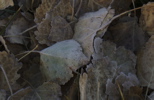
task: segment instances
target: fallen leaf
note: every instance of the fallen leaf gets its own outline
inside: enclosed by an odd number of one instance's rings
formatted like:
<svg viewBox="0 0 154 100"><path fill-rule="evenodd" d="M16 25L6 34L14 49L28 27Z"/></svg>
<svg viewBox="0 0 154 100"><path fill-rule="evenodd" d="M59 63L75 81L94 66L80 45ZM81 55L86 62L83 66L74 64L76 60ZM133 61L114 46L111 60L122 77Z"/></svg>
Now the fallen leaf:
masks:
<svg viewBox="0 0 154 100"><path fill-rule="evenodd" d="M0 10L2 10L10 6L14 6L13 0L0 0Z"/></svg>
<svg viewBox="0 0 154 100"><path fill-rule="evenodd" d="M154 77L153 79L154 75L153 77L154 71L154 54L153 50L154 46L154 41L153 43L154 39L154 36L152 35L148 41L145 46L138 54L137 67L137 71L138 77L141 83L141 86L148 86L150 88L154 89Z"/></svg>
<svg viewBox="0 0 154 100"><path fill-rule="evenodd" d="M126 16L128 17L123 17L119 19L116 23L116 24L113 25L109 27L108 32L110 32L111 35L110 38L111 36L114 37L109 40L114 41L112 42L116 43L117 46L123 46L127 49L132 50L134 53L134 51L138 51L145 43L146 42L145 35L142 29L138 26L137 19L135 18L130 17ZM109 35L107 34L104 35L105 38L105 35Z"/></svg>
<svg viewBox="0 0 154 100"><path fill-rule="evenodd" d="M21 89L16 92L11 96L8 97L7 100L22 100L20 99L29 93L33 91L30 87L28 87L26 88Z"/></svg>
<svg viewBox="0 0 154 100"><path fill-rule="evenodd" d="M17 81L17 78L18 80L20 76L21 75L17 74L17 70L18 72L20 68L21 69L22 64L18 62L17 61L17 60L14 56L13 54L8 54L7 52L3 51L4 52L0 52L0 64L4 69L6 73L7 77L12 88L12 90L16 90L20 88L19 84L15 81ZM6 82L6 80L4 76L4 74L1 70L0 75L1 76L0 79L1 82L0 87L1 89L5 89L5 90L9 91L9 88Z"/></svg>
<svg viewBox="0 0 154 100"><path fill-rule="evenodd" d="M37 23L40 23L45 17L46 13L51 11L52 12L52 16L54 17L56 16L60 16L64 18L68 15L71 15L72 11L72 7L70 3L70 0L58 0L60 1L54 0L51 1L47 0L43 0L41 5L36 9L35 17L34 21Z"/></svg>
<svg viewBox="0 0 154 100"><path fill-rule="evenodd" d="M30 25L30 24L25 18L21 17L19 18L18 18L14 21L13 22L11 26L10 24L10 26L6 28L5 37L7 36L7 39L12 43L25 44L27 42L28 42L25 37L27 37L25 35L21 34L20 33L24 31L31 26Z"/></svg>
<svg viewBox="0 0 154 100"><path fill-rule="evenodd" d="M67 21L63 18L59 16L51 17L53 16L52 13L53 12L48 12L46 15L45 19L39 24L38 23L37 31L35 31L36 38L40 44L45 44L49 46L51 46L53 43L65 40L70 39L73 37L73 32L71 27Z"/></svg>
<svg viewBox="0 0 154 100"><path fill-rule="evenodd" d="M145 31L150 35L154 35L154 27L153 29L154 22L153 24L154 18L154 14L153 16L154 10L153 12L154 7L154 3L152 2L150 2L145 5L144 6L141 10L140 24L144 31Z"/></svg>
<svg viewBox="0 0 154 100"><path fill-rule="evenodd" d="M130 73L127 75L122 72L116 77L116 78L115 80L111 79L108 79L106 85L106 90L105 92L108 96L108 100L120 100L121 96L119 92L120 92L121 89L121 91L124 97L124 99L130 100L139 100L141 99L137 96L139 96L142 94L137 95L137 93L136 95L134 90L134 95L132 91L131 96L129 93L131 88L132 90L132 87L139 86L139 81L136 75L131 73ZM121 87L116 86L118 85ZM120 90L119 89L120 87ZM135 98L136 96L136 99Z"/></svg>
<svg viewBox="0 0 154 100"><path fill-rule="evenodd" d="M47 81L51 81L56 83L59 84L64 84L72 77L73 77L72 71L75 71L82 66L88 63L88 60L86 56L82 53L82 49L79 43L74 40L64 40L66 41L59 42L55 44L54 45L44 49L40 52L41 58L40 56L41 66L41 70L43 74L46 77Z"/></svg>
<svg viewBox="0 0 154 100"><path fill-rule="evenodd" d="M22 100L61 100L60 97L62 95L61 92L61 87L57 84L50 82L46 82L44 83L36 89L34 89L36 90L29 93L28 94L23 96L21 99Z"/></svg>
<svg viewBox="0 0 154 100"><path fill-rule="evenodd" d="M136 61L136 57L131 51L127 50L123 47L120 47L116 48L116 46L114 43L107 41L101 41L103 40L97 37L94 41L94 45L95 51L93 55L92 56L92 64L87 66L87 72L88 76L86 88L86 96L87 100L106 99L107 99L107 94L110 99L108 100L113 100L112 96L113 98L114 96L114 100L119 100L120 96L118 89L114 82L117 80L119 81L120 85L122 85L127 91L130 86L139 85L137 77L135 75L136 71L135 69ZM123 75L126 78L122 78Z"/></svg>
<svg viewBox="0 0 154 100"><path fill-rule="evenodd" d="M98 35L102 37L107 29L107 27L103 30L100 29L104 28L103 25L108 22L112 18L114 14L114 10L113 9L109 10L105 8L102 8L95 12L90 12L85 14L81 17L80 17L78 22L75 26L75 33L73 39L74 39L80 43L84 51L84 53L89 59L94 51L93 46L93 41L95 36ZM101 31L98 33L96 32Z"/></svg>

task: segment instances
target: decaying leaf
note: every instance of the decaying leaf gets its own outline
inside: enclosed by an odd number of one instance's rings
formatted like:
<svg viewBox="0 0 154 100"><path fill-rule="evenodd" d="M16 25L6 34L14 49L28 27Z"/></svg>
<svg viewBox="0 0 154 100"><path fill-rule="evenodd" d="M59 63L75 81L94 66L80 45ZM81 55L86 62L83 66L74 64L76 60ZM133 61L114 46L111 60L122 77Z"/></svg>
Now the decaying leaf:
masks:
<svg viewBox="0 0 154 100"><path fill-rule="evenodd" d="M51 17L53 16L52 13L53 12L48 12L46 15L45 19L39 24L38 25L37 30L39 30L35 32L36 38L40 44L47 44L49 46L56 42L65 40L70 39L73 37L73 32L70 25L69 24L65 19L59 16Z"/></svg>
<svg viewBox="0 0 154 100"><path fill-rule="evenodd" d="M37 23L40 23L43 19L43 17L44 19L46 14L49 10L50 12L50 8L51 9L53 5L55 5L57 0L43 0L41 4L42 5L38 5L40 6L36 9L35 17L34 21Z"/></svg>
<svg viewBox="0 0 154 100"><path fill-rule="evenodd" d="M21 98L21 100L61 100L60 97L62 95L61 92L61 87L57 84L50 82L46 82L44 83L36 89L26 95Z"/></svg>
<svg viewBox="0 0 154 100"><path fill-rule="evenodd" d="M17 62L17 60L12 53L11 55L4 51L2 52L0 52L0 64L4 69L8 78L10 84L13 90L15 90L19 89L19 86L16 81L20 76L21 75L17 74L17 71L21 68L22 64ZM9 88L6 82L6 80L2 71L0 73L1 78L0 76L0 83L1 81L0 88L2 89L9 90Z"/></svg>
<svg viewBox="0 0 154 100"><path fill-rule="evenodd" d="M141 28L139 27L137 23L137 19L136 18L128 17L123 17L119 19L116 24L111 26L112 27L109 27L108 31L109 31L111 35L110 37L114 37L110 39L112 40L110 41L114 41L112 42L116 43L117 46L123 46L128 49L133 51L137 51L144 45L145 41L145 35ZM105 38L105 35L109 35L107 34L104 35Z"/></svg>
<svg viewBox="0 0 154 100"><path fill-rule="evenodd" d="M0 10L2 10L8 7L9 6L13 6L14 5L13 0L0 0Z"/></svg>
<svg viewBox="0 0 154 100"><path fill-rule="evenodd" d="M121 86L120 88L125 98L127 98L129 100L140 100L140 98L136 99L132 98L130 94L129 93L129 89L130 91L131 87L137 86L139 85L139 81L135 74L130 73L127 75L121 72L120 75L117 76L115 80L115 81L114 83L112 78L112 80L110 79L107 80L106 89L105 93L108 95L108 100L120 100L121 96L120 97L119 89L118 85Z"/></svg>
<svg viewBox="0 0 154 100"><path fill-rule="evenodd" d="M107 99L106 96L105 91L110 97L112 94L114 89L115 94L114 92L114 95L118 96L113 100L119 100L120 96L116 89L117 89L115 84L113 83L108 84L107 81L108 80L112 81L110 82L116 82L114 81L118 80L120 84L124 86L124 88L128 90L129 87L130 89L130 86L139 85L137 77L135 75L136 71L135 68L136 62L136 58L134 54L130 51L122 47L116 48L116 45L113 43L107 41L103 41L99 38L96 38L96 40L94 40L95 53L92 55L93 59L92 60L92 66L90 65L87 66L88 79L87 80L86 96L87 100L94 100ZM107 92L106 90L107 88L111 92ZM125 78L120 77L122 75L123 75ZM113 91L109 89L112 87ZM114 99L110 99L108 100L112 100ZM132 77L132 81L129 80L131 80ZM128 86L128 87L126 86L127 84ZM109 86L111 86L111 87L107 87ZM123 74L121 74L122 72ZM120 80L122 81L119 81ZM129 82L130 81L130 84Z"/></svg>
<svg viewBox="0 0 154 100"><path fill-rule="evenodd" d="M30 25L30 24L25 18L21 17L19 18L13 22L13 24L8 27L7 28L5 34L6 37L7 35L7 39L12 43L25 44L27 41L25 37L24 36L26 35L19 34L24 31L31 26Z"/></svg>
<svg viewBox="0 0 154 100"><path fill-rule="evenodd" d="M154 54L153 50L154 46L154 41L153 43L154 39L154 36L152 35L146 44L145 49L144 47L138 55L137 66L137 68L138 76L142 86L147 86L153 89L154 89Z"/></svg>
<svg viewBox="0 0 154 100"><path fill-rule="evenodd" d="M57 0L59 1L55 0L43 0L41 5L36 9L35 18L35 20L33 20L37 23L40 23L43 19L44 18L45 18L46 13L51 11L52 13L52 17L57 16L66 17L67 15L71 15L72 11L72 8L69 0Z"/></svg>
<svg viewBox="0 0 154 100"><path fill-rule="evenodd" d="M146 33L147 31L149 35L154 35L154 26L153 28L154 24L153 21L154 23L154 14L153 16L154 10L153 11L154 7L154 3L152 2L150 2L144 6L141 10L141 12L140 23L144 31L145 29Z"/></svg>
<svg viewBox="0 0 154 100"><path fill-rule="evenodd" d="M11 96L9 96L7 100L22 100L20 99L29 93L33 91L30 87L26 87L28 88L21 89L16 92Z"/></svg>
<svg viewBox="0 0 154 100"><path fill-rule="evenodd" d="M7 100L61 100L60 98L61 94L61 90L60 86L54 83L48 82L43 83L42 85L35 89L35 90L29 87L25 88L26 89L21 89L8 98Z"/></svg>
<svg viewBox="0 0 154 100"><path fill-rule="evenodd" d="M103 30L100 29L104 28L104 24L105 24L112 18L114 14L114 10L113 9L109 10L105 8L103 8L95 12L90 12L83 15L85 16L80 17L78 22L75 27L75 33L73 39L74 39L80 43L84 51L84 53L89 59L90 57L94 51L93 48L93 42L94 38L96 35L103 36L107 28L106 28ZM99 34L96 32L100 31Z"/></svg>
<svg viewBox="0 0 154 100"><path fill-rule="evenodd" d="M74 40L64 40L66 41L59 42L45 49L40 52L41 58L40 57L41 65L41 70L42 72L45 76L48 82L49 81L55 82L59 84L64 84L73 76L72 71L73 69L74 71L76 70L82 66L88 63L88 60L86 56L82 53L82 49L79 43Z"/></svg>

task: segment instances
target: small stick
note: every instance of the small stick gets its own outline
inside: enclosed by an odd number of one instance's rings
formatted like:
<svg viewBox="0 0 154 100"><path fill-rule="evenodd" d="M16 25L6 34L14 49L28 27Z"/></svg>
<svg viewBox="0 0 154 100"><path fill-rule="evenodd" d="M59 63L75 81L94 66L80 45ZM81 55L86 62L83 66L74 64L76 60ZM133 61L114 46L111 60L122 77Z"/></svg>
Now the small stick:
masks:
<svg viewBox="0 0 154 100"><path fill-rule="evenodd" d="M1 64L0 67L5 77L5 78L10 90L11 96L13 95L13 92L10 84L8 78L4 69Z"/></svg>

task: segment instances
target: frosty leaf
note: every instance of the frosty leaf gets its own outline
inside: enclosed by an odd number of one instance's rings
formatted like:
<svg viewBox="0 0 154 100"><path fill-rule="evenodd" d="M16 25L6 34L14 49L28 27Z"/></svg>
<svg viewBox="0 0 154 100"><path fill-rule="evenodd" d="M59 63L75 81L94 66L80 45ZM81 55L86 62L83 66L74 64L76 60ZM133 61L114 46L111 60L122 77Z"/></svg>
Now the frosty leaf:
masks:
<svg viewBox="0 0 154 100"><path fill-rule="evenodd" d="M108 96L108 100L119 100L120 98L119 90L117 84L120 86L121 86L121 89L123 90L121 90L125 98L126 96L128 100L135 100L133 99L131 99L131 95L129 94L128 94L131 87L137 86L139 85L139 81L136 76L137 75L129 73L128 76L121 72L120 75L117 76L113 84L113 80L109 79L107 81L106 88L106 92L105 92ZM136 100L138 100L138 99L134 99Z"/></svg>
<svg viewBox="0 0 154 100"><path fill-rule="evenodd" d="M109 61L108 58L103 58L105 59L100 59L94 62L93 60L93 66L95 67L88 68L87 74L88 72L88 77L86 87L86 96L87 100L97 100L97 98L99 98L103 100L104 98L105 100L105 87L107 79L110 78L114 77L115 72L114 67L116 67L116 65L112 62Z"/></svg>
<svg viewBox="0 0 154 100"><path fill-rule="evenodd" d="M153 34L146 44L145 48L143 48L141 52L138 54L137 67L138 76L142 86L147 86L153 89L154 89L154 77L153 79L154 75L154 54L153 50L154 46L154 41L153 43L154 39L154 37Z"/></svg>
<svg viewBox="0 0 154 100"><path fill-rule="evenodd" d="M26 87L28 88L21 89L14 93L12 96L8 97L8 99L6 100L22 100L20 99L29 93L33 91L32 90L30 87Z"/></svg>
<svg viewBox="0 0 154 100"><path fill-rule="evenodd" d="M39 24L38 25L37 30L39 30L35 32L36 38L40 44L47 44L49 46L52 44L56 42L65 40L70 39L73 37L73 32L70 25L69 25L65 19L59 16L52 17L52 12L48 12L46 15L44 20Z"/></svg>
<svg viewBox="0 0 154 100"><path fill-rule="evenodd" d="M44 83L36 89L34 90L29 87L25 88L26 89L21 89L8 98L7 100L60 100L61 93L61 89L60 86L54 83L49 82L45 82L47 83Z"/></svg>
<svg viewBox="0 0 154 100"><path fill-rule="evenodd" d="M43 19L44 17L45 19L45 15L49 10L50 12L50 10L52 7L56 2L56 0L48 1L50 0L43 0L41 5L36 9L35 17L34 21L37 23L40 23Z"/></svg>
<svg viewBox="0 0 154 100"><path fill-rule="evenodd" d="M2 10L8 7L9 6L13 6L14 5L13 0L0 0L0 10Z"/></svg>
<svg viewBox="0 0 154 100"><path fill-rule="evenodd" d="M154 24L153 22L154 20L154 15L153 17L154 9L153 11L154 7L154 3L152 2L150 2L142 8L141 11L140 23L143 29L143 30L147 31L149 35L154 35L154 26L153 28Z"/></svg>
<svg viewBox="0 0 154 100"><path fill-rule="evenodd" d="M17 85L16 81L20 76L21 75L17 74L17 72L21 67L22 66L21 63L18 63L16 57L15 59L14 55L11 55L3 51L4 52L0 52L0 66L1 64L4 69L8 78L10 84L13 90L15 90L19 88L18 83ZM9 88L6 82L6 80L2 71L0 73L1 78L0 76L0 83L1 81L0 88L2 89L9 90Z"/></svg>
<svg viewBox="0 0 154 100"><path fill-rule="evenodd" d="M41 56L41 69L42 73L46 76L48 82L49 81L55 82L59 84L64 84L73 76L72 71L72 70L76 70L82 66L83 65L87 64L88 60L84 54L82 53L82 49L79 43L78 43L74 40L64 40L66 41L59 42L45 49L40 52Z"/></svg>
<svg viewBox="0 0 154 100"><path fill-rule="evenodd" d="M96 49L98 53L94 53L93 56L93 57L96 61L98 58L102 58L103 56L106 57L110 57L108 58L112 61L115 61L117 63L118 67L117 71L118 73L123 72L126 74L131 73L129 72L134 73L135 73L136 57L131 51L127 50L123 47L120 47L116 48L116 45L113 43L108 41L104 41L104 43L103 41L101 45L102 45L101 47L99 42L98 42L99 44L94 43L95 45L94 47L98 49Z"/></svg>
<svg viewBox="0 0 154 100"><path fill-rule="evenodd" d="M113 100L119 100L120 96L115 90L116 90L116 88L114 84L107 84L107 80L115 81L115 77L117 80L120 74L121 75L123 72L125 77L125 74L132 78L132 80L132 81L136 79L137 81L136 77L134 78L132 74L128 74L131 73L135 74L136 71L135 70L136 58L134 54L128 50L122 47L116 48L116 46L115 44L108 41L104 41L102 42L100 38L95 38L94 42L95 52L92 56L93 57L92 62L93 67L92 65L90 68L88 64L87 71L88 75L86 92L87 94L87 100L97 100L97 98L104 99L106 95L105 93L106 89L105 90L106 84L108 85L106 86L111 86L110 89L112 86L112 91L106 93L112 93L112 95L116 95L115 99ZM124 84L122 83L120 83L124 85L128 85L132 86L132 83L127 82L127 81L131 80L128 78L126 82ZM113 91L114 90L115 92L114 94ZM114 99L110 99L108 100L112 100ZM135 82L134 84L136 85ZM126 88L128 87L123 87Z"/></svg>
<svg viewBox="0 0 154 100"><path fill-rule="evenodd" d="M70 4L69 0L58 0L60 1L54 0L49 1L51 0L43 0L41 5L36 9L35 18L35 20L33 20L37 23L40 23L43 19L44 18L45 18L46 13L50 11L52 11L52 15L53 17L58 16L66 17L67 15L71 15L72 11L72 8Z"/></svg>
<svg viewBox="0 0 154 100"><path fill-rule="evenodd" d="M89 58L94 51L93 48L93 40L96 35L98 31L101 31L99 35L99 36L103 36L105 31L106 31L107 28L106 28L103 30L100 29L104 27L102 26L107 23L113 16L114 15L114 11L112 9L108 11L106 8L103 8L95 12L90 12L85 14L84 16L80 17L78 22L75 27L75 33L73 38L79 42L83 48L84 52L88 58Z"/></svg>
<svg viewBox="0 0 154 100"><path fill-rule="evenodd" d="M22 44L26 43L26 41L24 35L21 35L20 33L26 30L26 29L30 27L30 24L27 20L22 17L20 18L19 18L13 22L13 24L6 29L6 30L5 36L9 36L8 37L7 39L12 43L17 43Z"/></svg>

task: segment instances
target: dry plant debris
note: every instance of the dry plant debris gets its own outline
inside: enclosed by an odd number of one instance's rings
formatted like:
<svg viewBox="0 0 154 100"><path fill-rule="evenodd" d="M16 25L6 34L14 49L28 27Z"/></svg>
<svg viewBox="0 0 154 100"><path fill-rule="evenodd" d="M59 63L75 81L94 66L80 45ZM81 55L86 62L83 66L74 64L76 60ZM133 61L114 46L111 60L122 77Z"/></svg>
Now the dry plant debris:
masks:
<svg viewBox="0 0 154 100"><path fill-rule="evenodd" d="M154 14L153 16L154 12L154 3L151 2L146 5L148 6L145 6L145 7L141 9L141 15L142 13L140 20L140 24L143 29L144 30L150 35L154 35L154 27L153 29L154 22L153 24L154 20L154 16L153 18Z"/></svg>
<svg viewBox="0 0 154 100"><path fill-rule="evenodd" d="M0 10L2 10L8 7L9 6L13 6L14 5L13 0L1 0L0 3Z"/></svg>
<svg viewBox="0 0 154 100"><path fill-rule="evenodd" d="M138 0L62 0L1 0L0 10L0 71L0 100L80 100L153 100L154 96L154 74L153 70L154 62L154 52L153 50L154 46L153 23L154 21L153 8L154 3L150 2L144 5ZM138 3L143 6L135 9L135 6L139 6ZM142 10L135 11L140 8ZM13 11L15 15L11 15Z"/></svg>

